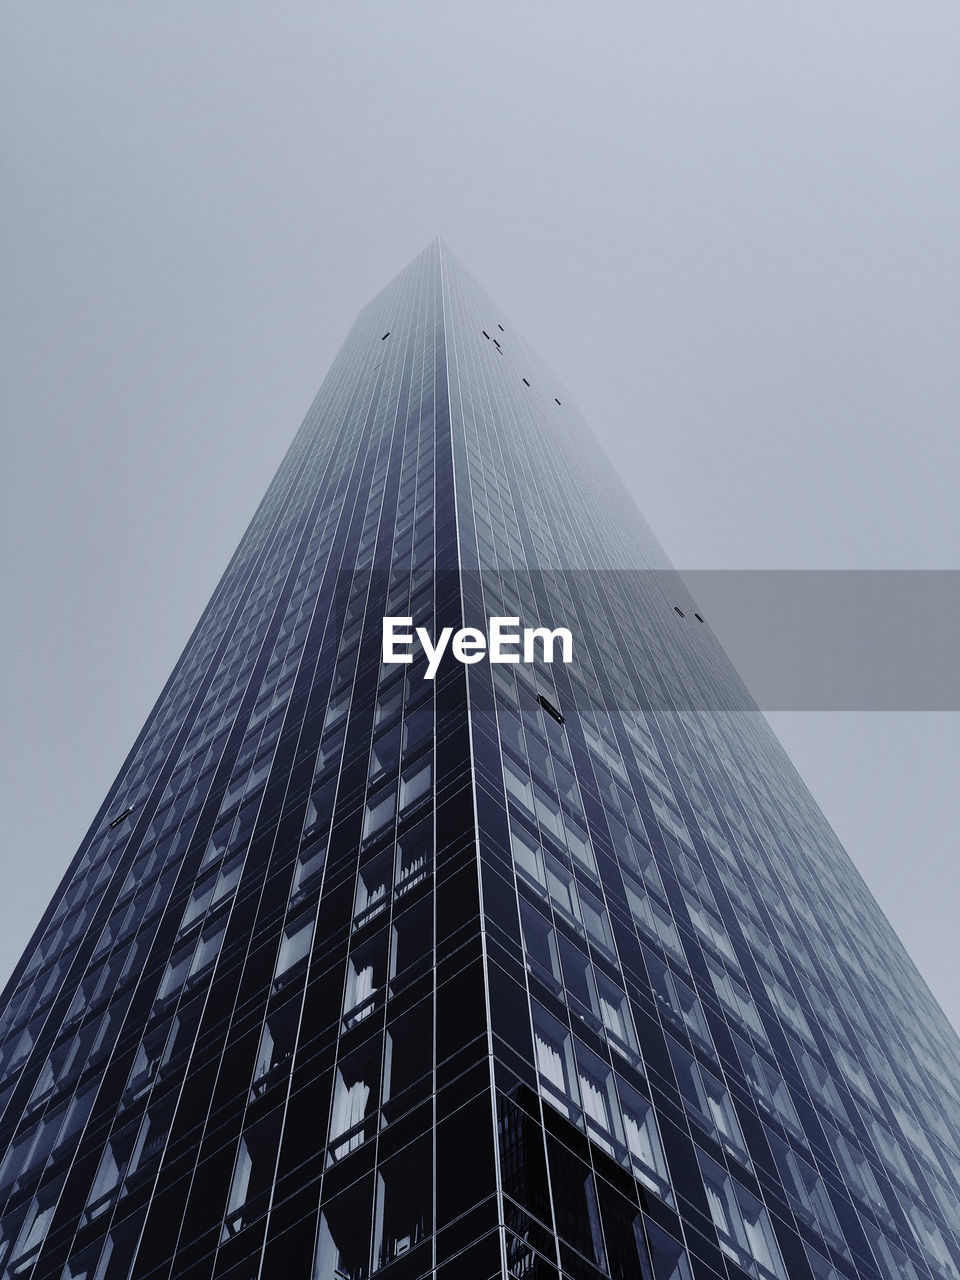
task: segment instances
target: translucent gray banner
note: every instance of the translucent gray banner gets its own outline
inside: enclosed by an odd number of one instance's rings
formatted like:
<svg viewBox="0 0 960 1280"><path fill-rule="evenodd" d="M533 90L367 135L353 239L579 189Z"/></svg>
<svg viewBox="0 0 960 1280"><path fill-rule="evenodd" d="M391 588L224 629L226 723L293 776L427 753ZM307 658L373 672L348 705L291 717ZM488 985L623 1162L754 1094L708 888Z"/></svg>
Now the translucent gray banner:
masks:
<svg viewBox="0 0 960 1280"><path fill-rule="evenodd" d="M960 710L960 570L878 570L692 571L681 574L699 613L714 632L757 704L764 710Z"/></svg>
<svg viewBox="0 0 960 1280"><path fill-rule="evenodd" d="M573 658L565 670L591 691L611 649L622 658L628 685L640 706L662 711L803 710L960 710L960 571L734 570L590 570L534 571L505 567L501 569L355 573L342 575L337 592L343 607L358 588L369 609L364 644L380 644L377 616L410 617L409 662L426 664L431 647L441 637L446 647L431 668L431 680L444 662L497 662L494 618L519 621L519 627L566 628L572 635ZM531 666L562 682L560 642L548 668L540 644ZM468 657L455 635L462 626L476 629ZM500 657L499 661L524 661L522 638L511 650L519 657Z"/></svg>

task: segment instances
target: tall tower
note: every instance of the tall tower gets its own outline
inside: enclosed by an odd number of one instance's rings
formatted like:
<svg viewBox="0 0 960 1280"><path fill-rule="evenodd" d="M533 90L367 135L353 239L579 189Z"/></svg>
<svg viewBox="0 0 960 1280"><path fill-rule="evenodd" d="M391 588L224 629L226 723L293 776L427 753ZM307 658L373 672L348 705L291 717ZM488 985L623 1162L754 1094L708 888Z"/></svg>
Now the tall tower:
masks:
<svg viewBox="0 0 960 1280"><path fill-rule="evenodd" d="M296 1280L484 1280L509 1276L578 1280L960 1278L960 1077L957 1038L562 389L445 248L434 243L362 311L166 686L4 992L0 1006L0 1240L1 1275L39 1280ZM416 639L408 663L382 661L383 618L408 618L431 638L497 617L572 633L573 662L546 662L542 637L529 661L487 662L477 647L444 654L433 680Z"/></svg>

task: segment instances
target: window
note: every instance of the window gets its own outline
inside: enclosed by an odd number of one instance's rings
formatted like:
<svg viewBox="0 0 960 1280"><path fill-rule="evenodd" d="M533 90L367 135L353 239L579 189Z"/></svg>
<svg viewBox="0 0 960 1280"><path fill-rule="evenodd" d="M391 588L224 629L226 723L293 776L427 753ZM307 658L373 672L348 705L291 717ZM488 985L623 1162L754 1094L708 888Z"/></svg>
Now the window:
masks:
<svg viewBox="0 0 960 1280"><path fill-rule="evenodd" d="M158 998L162 1001L181 988L186 979L190 966L196 942L192 940L186 944L180 946L172 953L159 988Z"/></svg>
<svg viewBox="0 0 960 1280"><path fill-rule="evenodd" d="M343 747L345 735L344 729L342 728L332 733L325 734L321 741L315 765L315 777L324 772L340 759Z"/></svg>
<svg viewBox="0 0 960 1280"><path fill-rule="evenodd" d="M57 1137L61 1145L76 1139L84 1127L91 1112L99 1086L99 1080L93 1080L72 1098L68 1106L63 1125Z"/></svg>
<svg viewBox="0 0 960 1280"><path fill-rule="evenodd" d="M158 1069L169 1030L170 1024L166 1023L145 1037L138 1048L136 1056L127 1081L126 1091L132 1099L146 1091L152 1082Z"/></svg>
<svg viewBox="0 0 960 1280"><path fill-rule="evenodd" d="M889 1212L867 1157L859 1148L847 1141L840 1132L828 1123L824 1122L824 1128L836 1161L852 1194L868 1205L885 1220L889 1221Z"/></svg>
<svg viewBox="0 0 960 1280"><path fill-rule="evenodd" d="M0 1187L5 1187L16 1179L26 1165L30 1151L37 1135L37 1130L32 1128L24 1134L19 1135L9 1146L0 1165Z"/></svg>
<svg viewBox="0 0 960 1280"><path fill-rule="evenodd" d="M406 714L403 723L402 746L405 757L407 757L432 738L434 722L433 702L428 703Z"/></svg>
<svg viewBox="0 0 960 1280"><path fill-rule="evenodd" d="M805 1243L804 1247L808 1263L815 1280L842 1280L840 1274L828 1260Z"/></svg>
<svg viewBox="0 0 960 1280"><path fill-rule="evenodd" d="M351 699L351 689L347 688L331 698L327 710L324 722L324 731L326 731L345 717L349 708Z"/></svg>
<svg viewBox="0 0 960 1280"><path fill-rule="evenodd" d="M279 1068L292 1060L296 1040L299 1010L299 1001L288 1001L268 1015L263 1026L253 1077L253 1093L256 1097L266 1089L279 1072Z"/></svg>
<svg viewBox="0 0 960 1280"><path fill-rule="evenodd" d="M719 1000L726 1011L757 1037L766 1040L766 1034L755 1004L746 987L726 971L708 960L707 967Z"/></svg>
<svg viewBox="0 0 960 1280"><path fill-rule="evenodd" d="M928 1138L911 1113L894 1099L892 1103L893 1110L903 1131L921 1154L932 1164L936 1164L936 1158Z"/></svg>
<svg viewBox="0 0 960 1280"><path fill-rule="evenodd" d="M505 759L503 770L504 781L508 797L517 801L531 814L535 812L533 792L533 788L528 775L510 760Z"/></svg>
<svg viewBox="0 0 960 1280"><path fill-rule="evenodd" d="M368 1272L372 1198L370 1180L364 1179L326 1203L320 1216L314 1262L311 1280L367 1280Z"/></svg>
<svg viewBox="0 0 960 1280"><path fill-rule="evenodd" d="M239 850L224 862L216 882L216 886L211 905L216 905L224 901L236 888L239 883L243 868L245 850Z"/></svg>
<svg viewBox="0 0 960 1280"><path fill-rule="evenodd" d="M6 1275L17 1277L28 1273L45 1238L53 1218L63 1180L62 1176L54 1183L43 1188L31 1202L12 1253L12 1262Z"/></svg>
<svg viewBox="0 0 960 1280"><path fill-rule="evenodd" d="M234 827L235 815L231 815L220 820L214 830L206 847L201 865L204 868L221 858L226 852L229 846L231 833Z"/></svg>
<svg viewBox="0 0 960 1280"><path fill-rule="evenodd" d="M30 1097L30 1103L33 1107L43 1098L50 1095L65 1082L75 1067L83 1062L89 1049L89 1044L92 1040L95 1028L93 1024L88 1023L80 1029L74 1037L66 1039L52 1049Z"/></svg>
<svg viewBox="0 0 960 1280"><path fill-rule="evenodd" d="M646 1254L642 1236L645 1230L647 1240L646 1247L653 1264L653 1273L657 1280L692 1280L692 1274L686 1254L681 1244L666 1232L645 1218L641 1228L641 1219L638 1215L634 1222L634 1230L637 1242L637 1247L641 1257Z"/></svg>
<svg viewBox="0 0 960 1280"><path fill-rule="evenodd" d="M698 1149L698 1155L709 1208L721 1249L741 1268L761 1280L775 1277L779 1280L788 1280L766 1209L760 1201L739 1184L723 1169Z"/></svg>
<svg viewBox="0 0 960 1280"><path fill-rule="evenodd" d="M133 811L133 807L127 807L116 817L108 824L110 830L112 830L119 826L127 817L131 815Z"/></svg>
<svg viewBox="0 0 960 1280"><path fill-rule="evenodd" d="M570 1034L567 1028L535 1002L531 1001L533 1023L535 1056L541 1090L545 1098L566 1116L572 1118L570 1102L578 1102L574 1084L575 1074Z"/></svg>
<svg viewBox="0 0 960 1280"><path fill-rule="evenodd" d="M528 963L541 979L545 979L558 991L562 989L561 977L556 935L550 921L528 902L521 898L520 903L521 921L525 951Z"/></svg>
<svg viewBox="0 0 960 1280"><path fill-rule="evenodd" d="M608 914L602 901L590 892L580 888L580 902L582 918L590 942L602 948L611 955L615 956L613 936Z"/></svg>
<svg viewBox="0 0 960 1280"><path fill-rule="evenodd" d="M903 1251L894 1245L871 1221L867 1220L861 1223L883 1276L893 1280L917 1280L917 1272Z"/></svg>
<svg viewBox="0 0 960 1280"><path fill-rule="evenodd" d="M611 1155L615 1154L612 1138L619 1146L622 1142L622 1134L619 1104L613 1082L613 1073L610 1067L579 1041L574 1040L575 1053L582 1106L588 1135Z"/></svg>
<svg viewBox="0 0 960 1280"><path fill-rule="evenodd" d="M890 1132L874 1118L870 1117L867 1122L876 1147L888 1170L914 1191L920 1193L912 1171L906 1160L903 1150ZM931 1176L928 1170L927 1177Z"/></svg>
<svg viewBox="0 0 960 1280"><path fill-rule="evenodd" d="M273 1181L280 1130L280 1117L275 1113L246 1129L240 1138L221 1240L225 1240L240 1230L254 1218L264 1212Z"/></svg>
<svg viewBox="0 0 960 1280"><path fill-rule="evenodd" d="M341 1061L335 1078L330 1127L331 1159L340 1159L359 1146L374 1132L376 1127L372 1119L377 1107L376 1082L379 1077L380 1067L377 1050L366 1048Z"/></svg>
<svg viewBox="0 0 960 1280"><path fill-rule="evenodd" d="M595 878L599 875L592 845L586 832L581 826L565 814L564 819L564 832L563 839L575 859Z"/></svg>
<svg viewBox="0 0 960 1280"><path fill-rule="evenodd" d="M401 775L400 792L400 807L403 811L429 795L432 782L432 764L428 761L407 770Z"/></svg>
<svg viewBox="0 0 960 1280"><path fill-rule="evenodd" d="M565 717L553 703L542 694L537 694L537 703L545 710L548 715L561 725L565 723Z"/></svg>
<svg viewBox="0 0 960 1280"><path fill-rule="evenodd" d="M534 788L534 798L535 808L540 828L559 843L564 843L564 826L559 803L555 797L549 794L537 784Z"/></svg>
<svg viewBox="0 0 960 1280"><path fill-rule="evenodd" d="M375 779L395 769L399 761L401 731L398 726L375 738L371 750L369 772L370 779Z"/></svg>
<svg viewBox="0 0 960 1280"><path fill-rule="evenodd" d="M270 770L274 754L274 746L272 743L269 748L258 757L253 766L244 786L244 792L252 792L265 780Z"/></svg>
<svg viewBox="0 0 960 1280"><path fill-rule="evenodd" d="M309 953L314 927L314 917L308 916L286 926L282 936L274 976L274 981L277 986Z"/></svg>
<svg viewBox="0 0 960 1280"><path fill-rule="evenodd" d="M181 932L187 928L197 919L204 914L212 899L216 883L216 874L215 872L195 888L186 906L180 928Z"/></svg>
<svg viewBox="0 0 960 1280"><path fill-rule="evenodd" d="M514 822L511 826L511 845L515 867L518 873L542 888L546 882L542 854L539 844Z"/></svg>
<svg viewBox="0 0 960 1280"><path fill-rule="evenodd" d="M221 1240L226 1240L243 1226L241 1210L247 1199L247 1193L253 1170L252 1156L245 1140L241 1137L236 1158Z"/></svg>
<svg viewBox="0 0 960 1280"><path fill-rule="evenodd" d="M653 1190L661 1198L673 1204L673 1198L668 1179L668 1172L652 1104L618 1075L617 1086L622 1112L624 1134L629 1160L635 1176Z"/></svg>
<svg viewBox="0 0 960 1280"><path fill-rule="evenodd" d="M759 1053L749 1047L740 1039L736 1038L737 1047L744 1069L748 1084L752 1089L759 1108L775 1119L790 1133L804 1144L806 1139L788 1088L778 1071L764 1060Z"/></svg>
<svg viewBox="0 0 960 1280"><path fill-rule="evenodd" d="M810 1054L797 1043L793 1046L795 1058L813 1101L822 1105L836 1117L846 1122L846 1115L838 1089L824 1064Z"/></svg>
<svg viewBox="0 0 960 1280"><path fill-rule="evenodd" d="M578 897L573 874L556 859L549 854L544 857L548 892L553 903L566 917L579 925L581 920Z"/></svg>
<svg viewBox="0 0 960 1280"><path fill-rule="evenodd" d="M169 1063L184 1057L191 1049L203 1008L204 998L201 993L197 997L180 1005L172 1021L169 1035L165 1044L160 1065L162 1071Z"/></svg>
<svg viewBox="0 0 960 1280"><path fill-rule="evenodd" d="M703 940L728 960L737 965L736 955L729 935L719 919L691 894L684 894L691 921Z"/></svg>
<svg viewBox="0 0 960 1280"><path fill-rule="evenodd" d="M173 1116L175 1103L173 1098L153 1105L147 1110L140 1128L130 1157L128 1174L129 1178L135 1173L142 1176L143 1172L154 1169L162 1153Z"/></svg>
<svg viewBox="0 0 960 1280"><path fill-rule="evenodd" d="M392 852L385 852L361 867L358 873L354 912L354 917L356 924L375 913L388 903L392 886L393 858Z"/></svg>
<svg viewBox="0 0 960 1280"><path fill-rule="evenodd" d="M433 1232L433 1208L432 1135L425 1135L380 1165L376 1182L376 1205L373 1253L375 1266L383 1266L406 1253Z"/></svg>
<svg viewBox="0 0 960 1280"><path fill-rule="evenodd" d="M384 928L377 936L358 947L352 948L348 961L344 996L344 1025L349 1029L373 1011L377 995L383 988L386 980L387 952L387 932Z"/></svg>
<svg viewBox="0 0 960 1280"><path fill-rule="evenodd" d="M85 1219L90 1221L111 1207L127 1169L133 1149L137 1131L137 1125L130 1125L111 1136L106 1145L85 1206Z"/></svg>
<svg viewBox="0 0 960 1280"><path fill-rule="evenodd" d="M428 901L422 901L394 916L392 928L392 948L390 969L391 991L395 993L429 967L432 958L433 944L433 904Z"/></svg>
<svg viewBox="0 0 960 1280"><path fill-rule="evenodd" d="M192 960L188 976L192 978L210 968L217 959L226 929L226 920L222 918L219 923L210 926L201 933Z"/></svg>
<svg viewBox="0 0 960 1280"><path fill-rule="evenodd" d="M766 1135L794 1212L821 1232L824 1238L841 1251L845 1251L845 1241L825 1184L812 1165L774 1134L768 1131Z"/></svg>
<svg viewBox="0 0 960 1280"><path fill-rule="evenodd" d="M332 817L338 780L336 776L329 778L314 789L309 799L302 834L305 839L329 828Z"/></svg>
<svg viewBox="0 0 960 1280"><path fill-rule="evenodd" d="M385 1052L383 1112L387 1121L394 1119L430 1090L433 1061L433 1019L431 998L427 998L398 1016L388 1018Z"/></svg>
<svg viewBox="0 0 960 1280"><path fill-rule="evenodd" d="M101 964L98 968L88 971L77 988L73 999L64 1018L64 1025L78 1022L90 1009L94 999L94 995L104 969L106 965ZM30 1027L26 1029L21 1037L21 1042L27 1044L23 1037L30 1036L28 1052L32 1045L35 1034L32 1028L42 1026L42 1018Z"/></svg>
<svg viewBox="0 0 960 1280"><path fill-rule="evenodd" d="M937 1275L953 1280L958 1276L958 1271L939 1228L930 1216L916 1202L910 1202L906 1206L911 1225L924 1254Z"/></svg>
<svg viewBox="0 0 960 1280"><path fill-rule="evenodd" d="M780 983L770 979L766 985L772 1003L788 1026L799 1036L811 1045L815 1044L808 1021L795 996Z"/></svg>
<svg viewBox="0 0 960 1280"><path fill-rule="evenodd" d="M407 891L422 880L429 872L433 853L433 831L430 819L420 822L410 830L401 835L398 841L396 857L396 890L398 895Z"/></svg>
<svg viewBox="0 0 960 1280"><path fill-rule="evenodd" d="M388 689L382 692L378 700L375 721L375 726L379 727L386 724L399 714L403 703L403 680L394 682Z"/></svg>
<svg viewBox="0 0 960 1280"><path fill-rule="evenodd" d="M648 937L660 945L671 955L685 965L686 959L679 933L671 914L657 903L648 893L626 877L624 879L627 899L632 918L639 929Z"/></svg>
<svg viewBox="0 0 960 1280"><path fill-rule="evenodd" d="M669 1037L668 1045L678 1083L687 1111L728 1151L738 1160L749 1167L750 1159L731 1096L721 1081L697 1062L695 1058Z"/></svg>
<svg viewBox="0 0 960 1280"><path fill-rule="evenodd" d="M542 887L548 882L544 871L543 856L539 844L521 828L512 823L511 830L511 845L513 853L513 864L521 875Z"/></svg>
<svg viewBox="0 0 960 1280"><path fill-rule="evenodd" d="M396 810L396 792L392 789L386 793L382 793L368 800L365 811L363 825L362 838L366 839L382 830L389 824L393 822Z"/></svg>
<svg viewBox="0 0 960 1280"><path fill-rule="evenodd" d="M594 977L601 1020L608 1035L614 1042L614 1046L622 1050L625 1046L634 1056L640 1052L628 1000L623 989L598 970L594 969Z"/></svg>
<svg viewBox="0 0 960 1280"><path fill-rule="evenodd" d="M61 1275L61 1280L104 1280L108 1273L107 1269L113 1252L112 1239L108 1236L105 1242L99 1240L87 1249L69 1259Z"/></svg>
<svg viewBox="0 0 960 1280"><path fill-rule="evenodd" d="M875 1091L861 1064L839 1044L834 1044L833 1049L833 1054L851 1089L858 1094L860 1098L875 1108L879 1107Z"/></svg>
<svg viewBox="0 0 960 1280"><path fill-rule="evenodd" d="M685 1029L692 1039L715 1056L712 1039L700 1001L693 990L669 970L666 965L651 953L644 949L644 959L654 995L663 1014L672 1023Z"/></svg>
<svg viewBox="0 0 960 1280"><path fill-rule="evenodd" d="M319 887L320 881L325 863L328 840L324 837L317 841L311 842L301 849L296 864L292 886L292 896L303 899L314 889Z"/></svg>

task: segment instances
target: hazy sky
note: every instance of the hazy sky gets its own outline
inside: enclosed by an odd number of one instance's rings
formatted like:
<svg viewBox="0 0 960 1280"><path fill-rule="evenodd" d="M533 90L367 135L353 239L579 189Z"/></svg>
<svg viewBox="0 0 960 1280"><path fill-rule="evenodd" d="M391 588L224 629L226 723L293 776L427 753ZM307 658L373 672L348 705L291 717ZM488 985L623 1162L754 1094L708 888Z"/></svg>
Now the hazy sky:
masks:
<svg viewBox="0 0 960 1280"><path fill-rule="evenodd" d="M3 895L0 899L0 971L9 971L120 765L359 307L439 232L569 387L679 568L959 568L960 252L960 16L954 4L844 0L574 4L382 0L72 5L48 0L0 9L2 396ZM953 807L960 768L960 715L863 712L771 716L786 747L954 1023L960 1023L957 839Z"/></svg>

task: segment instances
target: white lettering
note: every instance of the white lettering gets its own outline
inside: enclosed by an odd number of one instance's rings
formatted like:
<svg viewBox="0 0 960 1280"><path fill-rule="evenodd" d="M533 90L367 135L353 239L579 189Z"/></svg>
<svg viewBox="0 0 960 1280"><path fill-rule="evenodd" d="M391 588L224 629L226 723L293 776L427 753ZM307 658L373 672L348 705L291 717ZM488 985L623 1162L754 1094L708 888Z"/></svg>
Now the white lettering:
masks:
<svg viewBox="0 0 960 1280"><path fill-rule="evenodd" d="M509 627L519 627L519 617L490 617L490 663L517 663L520 659L518 653L512 653L505 651L503 646L519 646L521 639L519 632L510 632L503 629Z"/></svg>
<svg viewBox="0 0 960 1280"><path fill-rule="evenodd" d="M449 647L457 661L469 665L482 661L486 654L491 663L533 663L537 661L537 645L539 641L542 659L545 663L553 663L555 649L559 641L561 659L565 664L573 661L573 635L567 628L525 628L521 631L517 617L491 617L488 622L488 634L474 627L464 627L455 632L453 627L443 627L435 644L427 629L420 626L411 631L413 618L387 615L383 620L382 643L382 660L385 664L413 662L412 645L416 637L428 659L424 678L431 681L435 678L443 657ZM522 658L516 650L522 647Z"/></svg>
<svg viewBox="0 0 960 1280"><path fill-rule="evenodd" d="M436 646L432 645L429 634L425 628L417 627L416 634L428 659L428 664L425 679L434 680L441 659L453 632L453 627L446 627L442 629Z"/></svg>
<svg viewBox="0 0 960 1280"><path fill-rule="evenodd" d="M486 638L482 632L474 628L463 628L454 635L452 646L452 651L457 660L466 664L471 664L481 661L486 650Z"/></svg>
<svg viewBox="0 0 960 1280"><path fill-rule="evenodd" d="M565 628L558 628L552 631L546 628L528 628L524 630L523 651L524 663L531 663L535 661L535 640L540 639L542 644L543 654L543 660L547 663L553 663L553 648L555 640L560 639L562 662L567 663L572 663L573 642L571 632Z"/></svg>
<svg viewBox="0 0 960 1280"><path fill-rule="evenodd" d="M412 627L412 617L391 616L383 618L382 649L382 663L409 663L413 661L412 653L397 653L396 644L412 645L413 635L408 631L398 635L397 627Z"/></svg>

